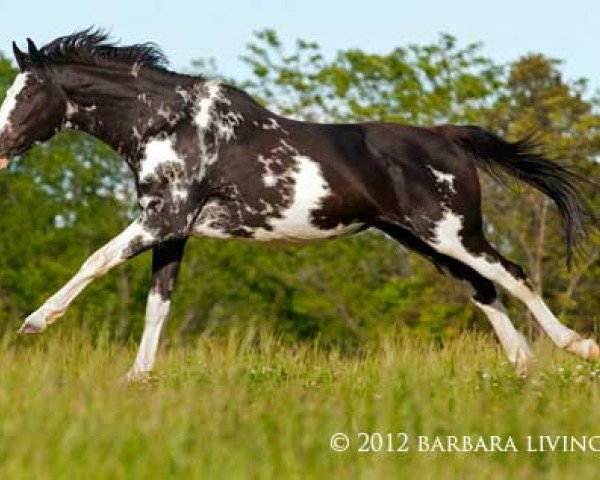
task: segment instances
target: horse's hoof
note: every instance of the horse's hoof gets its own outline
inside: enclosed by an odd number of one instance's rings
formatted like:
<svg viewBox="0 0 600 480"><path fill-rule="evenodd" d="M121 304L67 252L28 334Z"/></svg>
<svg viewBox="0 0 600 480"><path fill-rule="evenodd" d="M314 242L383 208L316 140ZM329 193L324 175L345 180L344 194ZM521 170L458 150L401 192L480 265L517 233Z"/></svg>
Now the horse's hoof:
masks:
<svg viewBox="0 0 600 480"><path fill-rule="evenodd" d="M150 382L152 378L150 371L142 371L131 369L127 373L123 378L123 383L128 384L146 384Z"/></svg>
<svg viewBox="0 0 600 480"><path fill-rule="evenodd" d="M514 362L515 369L518 376L525 377L530 373L535 359L529 347L525 343L525 348L524 350L520 348L517 351L516 358Z"/></svg>
<svg viewBox="0 0 600 480"><path fill-rule="evenodd" d="M530 358L519 358L515 364L515 368L517 375L521 377L525 377L531 372L532 362Z"/></svg>
<svg viewBox="0 0 600 480"><path fill-rule="evenodd" d="M25 322L19 329L18 332L20 334L35 334L43 332L45 328L39 325L34 324Z"/></svg>
<svg viewBox="0 0 600 480"><path fill-rule="evenodd" d="M45 317L42 313L38 312L34 312L24 321L22 325L18 331L18 333L23 334L33 334L40 333L44 331L47 325Z"/></svg>
<svg viewBox="0 0 600 480"><path fill-rule="evenodd" d="M579 356L588 359L596 359L600 358L600 349L597 343L592 339L577 339L572 342L566 346L566 350Z"/></svg>

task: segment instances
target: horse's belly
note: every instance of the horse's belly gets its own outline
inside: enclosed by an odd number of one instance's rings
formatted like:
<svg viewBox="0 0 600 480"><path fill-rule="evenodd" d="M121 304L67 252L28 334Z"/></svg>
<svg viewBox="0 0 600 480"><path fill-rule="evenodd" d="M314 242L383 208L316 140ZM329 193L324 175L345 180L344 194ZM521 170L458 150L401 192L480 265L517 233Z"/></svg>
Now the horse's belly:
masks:
<svg viewBox="0 0 600 480"><path fill-rule="evenodd" d="M301 242L332 238L353 233L364 227L358 222L339 221L343 218L351 217L351 213L345 210L341 201L331 202L334 194L322 174L320 165L309 157L295 154L288 169L281 172L274 173L272 164L262 177L248 178L231 186L231 196L226 200L211 200L203 209L192 230L195 235L217 238L242 238L258 241L282 241Z"/></svg>
<svg viewBox="0 0 600 480"><path fill-rule="evenodd" d="M363 227L358 224L343 225L341 224L331 229L323 229L308 222L301 222L290 219L284 218L274 220L272 230L261 228L254 231L253 239L257 241L280 241L301 242L328 239L351 234L356 232Z"/></svg>
<svg viewBox="0 0 600 480"><path fill-rule="evenodd" d="M310 215L300 205L296 208L293 206L279 214L261 217L250 213L241 205L222 204L216 200L207 204L193 226L192 235L211 238L235 238L261 242L279 241L290 242L303 242L333 238L351 234L360 230L363 226L358 223L344 224L340 223L333 228L322 228L313 223Z"/></svg>

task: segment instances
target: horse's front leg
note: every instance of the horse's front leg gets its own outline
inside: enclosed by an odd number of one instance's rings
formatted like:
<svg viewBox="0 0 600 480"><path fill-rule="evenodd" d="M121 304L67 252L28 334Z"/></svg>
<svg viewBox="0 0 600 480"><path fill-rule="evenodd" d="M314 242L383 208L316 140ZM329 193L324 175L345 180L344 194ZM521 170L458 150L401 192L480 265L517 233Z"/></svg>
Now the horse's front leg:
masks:
<svg viewBox="0 0 600 480"><path fill-rule="evenodd" d="M183 238L166 242L153 248L152 273L152 283L147 302L144 330L136 358L133 366L126 376L128 381L145 380L153 367L161 331L167 317L170 306L170 299L178 273L187 238Z"/></svg>
<svg viewBox="0 0 600 480"><path fill-rule="evenodd" d="M49 323L51 323L62 315L70 304L85 287L95 279L101 276L117 265L145 250L159 243L162 240L146 228L142 216L130 224L126 229L89 257L80 268L76 275L56 293L26 319L19 330L20 333L37 333L43 331Z"/></svg>

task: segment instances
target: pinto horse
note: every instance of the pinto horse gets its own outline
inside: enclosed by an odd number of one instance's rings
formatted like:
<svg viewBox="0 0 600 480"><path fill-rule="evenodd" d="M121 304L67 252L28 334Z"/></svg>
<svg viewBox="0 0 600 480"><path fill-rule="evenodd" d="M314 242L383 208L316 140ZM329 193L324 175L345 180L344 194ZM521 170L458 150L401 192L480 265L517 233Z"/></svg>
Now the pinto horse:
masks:
<svg viewBox="0 0 600 480"><path fill-rule="evenodd" d="M441 126L425 128L380 122L356 124L316 124L284 118L263 107L240 89L201 77L178 74L166 69L166 58L154 44L114 45L103 32L88 30L55 39L40 49L29 38L27 53L12 44L19 72L0 109L0 158L4 162L65 128L84 131L104 141L123 157L135 176L140 214L122 233L91 255L71 279L23 322L20 333L38 333L58 318L89 283L117 265L146 250L152 249L152 276L143 334L135 362L128 374L130 379L144 378L153 367L161 329L169 312L170 300L187 239L192 236L262 241L283 240L298 242L332 238L374 228L429 259L444 272L471 285L473 303L486 314L508 356L517 369L524 372L533 355L524 337L516 330L497 297L495 282L522 301L557 346L587 359L600 356L596 341L585 339L559 322L530 284L523 269L503 257L483 236L478 167L495 175L510 174L543 192L555 202L564 221L568 259L577 237L584 233L592 213L579 191L580 177L569 169L543 157L528 139L510 143L476 126Z"/></svg>

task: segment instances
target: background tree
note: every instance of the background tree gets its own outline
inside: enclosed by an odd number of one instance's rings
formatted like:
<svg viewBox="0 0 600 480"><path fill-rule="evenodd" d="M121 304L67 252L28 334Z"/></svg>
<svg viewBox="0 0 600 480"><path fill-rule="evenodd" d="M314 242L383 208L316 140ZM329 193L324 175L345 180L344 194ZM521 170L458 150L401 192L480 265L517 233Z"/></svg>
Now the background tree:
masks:
<svg viewBox="0 0 600 480"><path fill-rule="evenodd" d="M596 111L597 99L586 100L587 82L583 79L572 82L565 81L560 71L561 61L530 53L513 63L493 105L482 113L482 120L492 129L509 138L515 139L534 134L536 140L549 155L577 168L588 178L600 180L597 158L600 153L600 117ZM527 266L535 287L548 298L557 311L567 315L579 328L588 329L595 328L600 296L593 293L592 284L585 285L594 276L600 251L597 236L591 238L584 255L580 255L571 273L561 260L564 255L562 227L549 199L530 188L518 188L510 192L487 183L487 216L492 234L508 255ZM595 207L599 207L598 188L584 192Z"/></svg>
<svg viewBox="0 0 600 480"><path fill-rule="evenodd" d="M242 57L252 70L254 77L243 84L271 107L284 114L315 121L370 121L375 120L419 124L473 122L477 120L478 112L500 86L502 68L481 54L481 44L473 43L461 48L453 36L446 34L441 35L436 43L395 48L388 54L371 54L358 49L340 50L333 60L326 60L317 43L298 40L293 51L287 52L274 30L264 30L256 34L255 40L247 45L247 54Z"/></svg>

